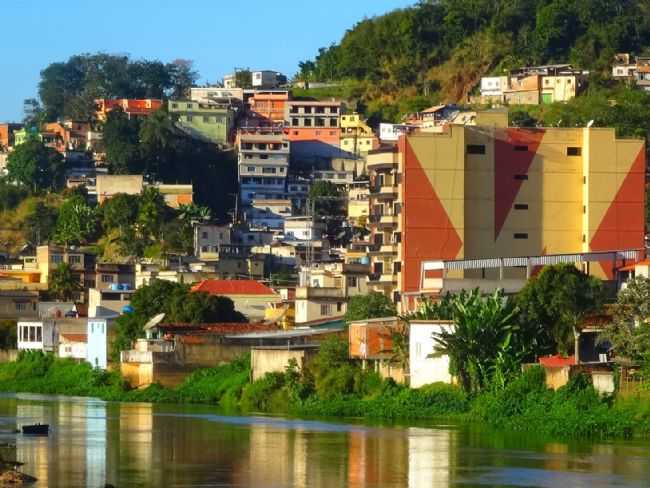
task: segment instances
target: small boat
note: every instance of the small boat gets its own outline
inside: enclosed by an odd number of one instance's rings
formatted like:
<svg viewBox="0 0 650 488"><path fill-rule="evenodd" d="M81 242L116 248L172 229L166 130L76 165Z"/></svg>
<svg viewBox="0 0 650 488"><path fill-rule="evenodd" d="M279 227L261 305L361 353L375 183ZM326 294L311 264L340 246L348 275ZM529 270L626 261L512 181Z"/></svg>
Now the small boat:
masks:
<svg viewBox="0 0 650 488"><path fill-rule="evenodd" d="M22 425L22 433L30 435L49 435L49 424L43 424L37 423L39 424L27 425Z"/></svg>

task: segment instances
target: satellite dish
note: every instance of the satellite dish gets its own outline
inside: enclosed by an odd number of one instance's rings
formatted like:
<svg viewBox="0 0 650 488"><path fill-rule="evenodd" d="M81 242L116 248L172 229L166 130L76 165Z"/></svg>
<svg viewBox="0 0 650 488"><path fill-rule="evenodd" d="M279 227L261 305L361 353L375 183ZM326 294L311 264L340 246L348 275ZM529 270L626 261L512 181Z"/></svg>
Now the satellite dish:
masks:
<svg viewBox="0 0 650 488"><path fill-rule="evenodd" d="M165 316L165 313L161 313L156 315L147 322L144 326L144 330L149 330L153 328L163 320Z"/></svg>
<svg viewBox="0 0 650 488"><path fill-rule="evenodd" d="M594 123L594 120L593 119L589 121L586 126L588 128L592 127Z"/></svg>

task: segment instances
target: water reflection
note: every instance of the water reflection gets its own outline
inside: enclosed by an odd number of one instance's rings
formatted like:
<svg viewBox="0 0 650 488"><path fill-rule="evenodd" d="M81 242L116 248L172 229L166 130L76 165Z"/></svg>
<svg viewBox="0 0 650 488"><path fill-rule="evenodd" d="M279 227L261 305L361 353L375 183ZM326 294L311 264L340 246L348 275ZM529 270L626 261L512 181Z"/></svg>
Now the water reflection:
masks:
<svg viewBox="0 0 650 488"><path fill-rule="evenodd" d="M118 487L172 486L195 487L201 486L290 487L348 486L352 488L397 487L420 488L452 486L570 486L594 488L609 486L631 487L646 486L650 473L649 445L645 443L572 443L550 442L530 436L508 436L501 433L463 427L430 428L426 427L380 427L258 417L224 417L217 415L208 407L163 406L146 404L114 404L91 400L30 396L0 397L0 425L4 433L1 440L15 440L16 450L1 454L26 463L24 471L39 478L38 486L52 486L98 488L109 482ZM17 425L45 421L53 425L50 437L28 437L6 433Z"/></svg>

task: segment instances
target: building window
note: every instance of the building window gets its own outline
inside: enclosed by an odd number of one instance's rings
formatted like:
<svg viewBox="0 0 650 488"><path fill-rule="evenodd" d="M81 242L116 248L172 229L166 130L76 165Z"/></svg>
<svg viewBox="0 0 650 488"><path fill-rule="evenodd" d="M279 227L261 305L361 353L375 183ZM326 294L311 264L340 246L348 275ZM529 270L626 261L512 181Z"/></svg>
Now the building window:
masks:
<svg viewBox="0 0 650 488"><path fill-rule="evenodd" d="M527 210L528 208L528 204L515 204L514 207L515 210Z"/></svg>
<svg viewBox="0 0 650 488"><path fill-rule="evenodd" d="M174 109L178 108L178 104L176 103L172 103L172 108Z"/></svg>
<svg viewBox="0 0 650 488"><path fill-rule="evenodd" d="M264 168L262 169L263 173L268 174L275 174L276 172L276 168Z"/></svg>
<svg viewBox="0 0 650 488"><path fill-rule="evenodd" d="M342 302L337 302L337 312L341 312L342 310Z"/></svg>
<svg viewBox="0 0 650 488"><path fill-rule="evenodd" d="M347 276L347 283L348 287L351 287L356 288L357 286L357 277L353 276L349 276L348 278Z"/></svg>
<svg viewBox="0 0 650 488"><path fill-rule="evenodd" d="M186 121L188 122L192 122L192 117L191 115L187 115L186 117Z"/></svg>
<svg viewBox="0 0 650 488"><path fill-rule="evenodd" d="M310 107L304 107L303 110L304 113L307 114L311 114L312 112L312 108Z"/></svg>
<svg viewBox="0 0 650 488"><path fill-rule="evenodd" d="M330 121L330 127L338 127L338 120L334 118L331 118ZM336 133L332 133L333 136Z"/></svg>
<svg viewBox="0 0 650 488"><path fill-rule="evenodd" d="M304 126L307 127L311 127L312 125L312 119L308 118L304 119Z"/></svg>
<svg viewBox="0 0 650 488"><path fill-rule="evenodd" d="M515 145L514 147L514 151L521 152L527 152L528 150L528 146L524 145Z"/></svg>
<svg viewBox="0 0 650 488"><path fill-rule="evenodd" d="M112 275L106 274L102 274L102 283L113 283L114 281L114 276Z"/></svg>
<svg viewBox="0 0 650 488"><path fill-rule="evenodd" d="M27 309L27 304L23 302L17 302L16 301L15 306L16 311L20 312L28 310Z"/></svg>
<svg viewBox="0 0 650 488"><path fill-rule="evenodd" d="M80 264L81 262L81 256L77 255L70 255L69 254L68 259L69 264Z"/></svg>
<svg viewBox="0 0 650 488"><path fill-rule="evenodd" d="M567 147L567 156L581 156L581 147Z"/></svg>
<svg viewBox="0 0 650 488"><path fill-rule="evenodd" d="M467 154L479 154L484 155L485 153L485 145L467 145Z"/></svg>
<svg viewBox="0 0 650 488"><path fill-rule="evenodd" d="M517 180L522 180L520 181L528 180L528 175L522 174L516 174L518 175L514 175L514 179Z"/></svg>
<svg viewBox="0 0 650 488"><path fill-rule="evenodd" d="M247 168L249 172L255 172L255 167L253 166L248 166L248 168Z"/></svg>
<svg viewBox="0 0 650 488"><path fill-rule="evenodd" d="M59 254L55 254L51 255L51 262L54 264L58 264L63 262L63 256Z"/></svg>
<svg viewBox="0 0 650 488"><path fill-rule="evenodd" d="M322 316L326 316L331 314L331 305L329 304L321 304L320 309L320 313Z"/></svg>
<svg viewBox="0 0 650 488"><path fill-rule="evenodd" d="M513 237L515 238L513 239L528 239L528 234L526 233L514 233Z"/></svg>
<svg viewBox="0 0 650 488"><path fill-rule="evenodd" d="M297 118L292 118L292 126L298 126L299 124L299 119Z"/></svg>
<svg viewBox="0 0 650 488"><path fill-rule="evenodd" d="M338 107L330 107L330 113L334 114L338 113Z"/></svg>
<svg viewBox="0 0 650 488"><path fill-rule="evenodd" d="M203 116L203 121L204 123L208 123L209 121L209 116Z"/></svg>
<svg viewBox="0 0 650 488"><path fill-rule="evenodd" d="M191 109L193 108L193 104L189 103L187 105L187 109Z"/></svg>

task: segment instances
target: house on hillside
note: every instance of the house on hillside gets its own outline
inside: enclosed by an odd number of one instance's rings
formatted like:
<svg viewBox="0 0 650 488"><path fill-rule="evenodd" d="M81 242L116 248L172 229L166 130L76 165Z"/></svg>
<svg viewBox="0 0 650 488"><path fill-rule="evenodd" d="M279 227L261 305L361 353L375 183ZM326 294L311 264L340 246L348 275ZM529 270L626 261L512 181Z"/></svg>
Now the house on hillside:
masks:
<svg viewBox="0 0 650 488"><path fill-rule="evenodd" d="M231 299L234 303L236 310L242 313L251 321L264 319L265 310L268 303L276 303L282 300L279 294L265 285L255 280L205 280L192 287L192 292L205 292L211 295L223 296Z"/></svg>

